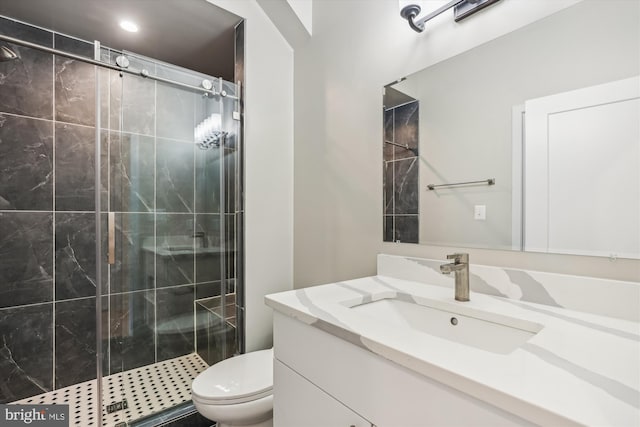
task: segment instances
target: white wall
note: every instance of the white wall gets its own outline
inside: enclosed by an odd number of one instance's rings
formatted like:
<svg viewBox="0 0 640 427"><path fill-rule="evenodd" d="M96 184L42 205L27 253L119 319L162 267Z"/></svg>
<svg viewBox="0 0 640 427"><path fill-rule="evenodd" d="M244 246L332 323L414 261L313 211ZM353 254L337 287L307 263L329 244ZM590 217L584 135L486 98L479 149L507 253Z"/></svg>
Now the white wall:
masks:
<svg viewBox="0 0 640 427"><path fill-rule="evenodd" d="M294 11L308 33L312 36L312 9L313 5L312 0L287 0L288 3Z"/></svg>
<svg viewBox="0 0 640 427"><path fill-rule="evenodd" d="M445 13L427 25L427 30L421 34L414 33L399 16L398 0L382 0L370 1L344 0L339 2L317 1L313 3L313 37L295 52L295 83L294 286L299 287L375 274L376 253L389 253L442 259L455 248L382 242L382 89L384 85L485 42L555 11L574 4L578 0L504 0L465 21L455 24L450 13ZM632 280L640 280L640 268L637 261L619 260L614 263L598 258L485 250L468 250L474 263Z"/></svg>
<svg viewBox="0 0 640 427"><path fill-rule="evenodd" d="M246 74L245 105L245 252L246 351L250 351L272 346L272 310L264 305L263 298L265 294L292 289L293 229L293 70L293 51L263 11L254 0L208 0L213 4L245 18L245 70Z"/></svg>

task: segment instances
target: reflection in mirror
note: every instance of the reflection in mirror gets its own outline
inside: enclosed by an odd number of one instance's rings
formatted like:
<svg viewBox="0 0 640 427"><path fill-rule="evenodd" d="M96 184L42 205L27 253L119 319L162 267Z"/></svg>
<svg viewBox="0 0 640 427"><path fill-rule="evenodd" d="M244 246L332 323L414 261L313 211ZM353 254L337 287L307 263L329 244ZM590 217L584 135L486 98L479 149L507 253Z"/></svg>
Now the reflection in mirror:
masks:
<svg viewBox="0 0 640 427"><path fill-rule="evenodd" d="M417 233L422 244L634 258L640 258L640 68L640 3L626 0L602 1L586 0L492 41L402 79L386 87L384 104L385 118L384 160L385 170L385 241L398 240L397 218L403 214L395 208L401 196L400 207L411 194L395 189L407 181L400 173L398 154L408 150L386 142L397 142L395 112L408 100L419 107L418 125L412 128L412 134L418 136L419 181L414 199L419 205L418 222L406 234ZM485 181L475 184L437 187L439 184ZM495 185L486 185L489 178L495 179Z"/></svg>
<svg viewBox="0 0 640 427"><path fill-rule="evenodd" d="M384 241L391 241L409 243L418 243L419 236L418 197L419 192L418 187L419 165L418 148L419 136L418 131L419 109L419 101L392 88L385 88L384 123L385 128L383 145L384 165Z"/></svg>

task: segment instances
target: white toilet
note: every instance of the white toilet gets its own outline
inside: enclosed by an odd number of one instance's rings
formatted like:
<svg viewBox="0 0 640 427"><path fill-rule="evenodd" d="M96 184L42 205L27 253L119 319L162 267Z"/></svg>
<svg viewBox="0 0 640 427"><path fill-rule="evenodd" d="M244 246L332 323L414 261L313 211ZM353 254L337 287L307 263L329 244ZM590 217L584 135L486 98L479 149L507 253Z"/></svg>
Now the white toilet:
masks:
<svg viewBox="0 0 640 427"><path fill-rule="evenodd" d="M273 348L244 354L224 360L211 366L196 377L192 383L192 398L195 407L201 415L217 423L217 427L241 426L248 427L273 427Z"/></svg>

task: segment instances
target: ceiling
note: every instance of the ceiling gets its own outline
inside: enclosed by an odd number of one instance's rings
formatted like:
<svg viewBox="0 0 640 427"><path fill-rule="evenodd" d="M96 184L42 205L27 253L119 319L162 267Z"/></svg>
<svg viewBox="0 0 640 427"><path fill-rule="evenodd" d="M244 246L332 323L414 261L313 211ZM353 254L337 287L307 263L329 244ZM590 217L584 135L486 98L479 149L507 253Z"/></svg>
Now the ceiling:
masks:
<svg viewBox="0 0 640 427"><path fill-rule="evenodd" d="M228 80L233 81L234 57L234 28L241 18L203 0L0 0L0 14L15 19L89 41L99 40L101 44L119 50L126 50ZM136 22L140 29L138 33L130 33L120 29L119 22L124 19Z"/></svg>

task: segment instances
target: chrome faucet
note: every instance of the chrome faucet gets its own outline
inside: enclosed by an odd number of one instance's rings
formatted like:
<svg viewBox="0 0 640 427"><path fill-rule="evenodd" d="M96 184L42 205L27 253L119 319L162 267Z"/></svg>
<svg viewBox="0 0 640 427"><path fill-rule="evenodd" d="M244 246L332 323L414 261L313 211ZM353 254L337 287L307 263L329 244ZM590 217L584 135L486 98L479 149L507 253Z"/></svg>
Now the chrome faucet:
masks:
<svg viewBox="0 0 640 427"><path fill-rule="evenodd" d="M453 272L455 275L455 300L460 301L469 301L469 265L468 263L469 255L465 253L456 253L454 254L447 255L447 259L453 259L455 262L446 264L440 265L440 269L443 274L449 274Z"/></svg>

